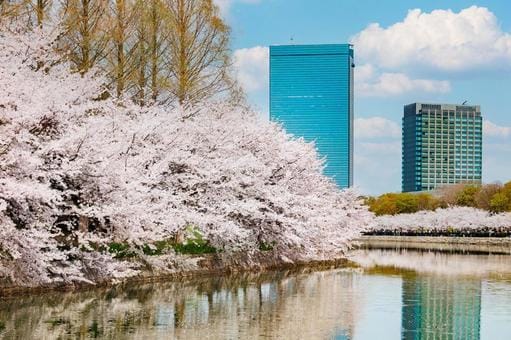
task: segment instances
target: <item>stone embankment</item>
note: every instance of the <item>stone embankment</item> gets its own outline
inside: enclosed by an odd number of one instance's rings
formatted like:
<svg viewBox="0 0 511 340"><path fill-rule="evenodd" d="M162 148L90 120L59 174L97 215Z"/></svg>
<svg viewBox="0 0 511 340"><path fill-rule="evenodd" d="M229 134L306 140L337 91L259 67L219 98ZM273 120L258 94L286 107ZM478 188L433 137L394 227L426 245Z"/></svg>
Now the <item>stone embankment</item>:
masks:
<svg viewBox="0 0 511 340"><path fill-rule="evenodd" d="M373 249L398 249L421 250L472 253L499 254L511 254L511 237L463 237L441 236L395 236L367 235L357 239L358 247Z"/></svg>

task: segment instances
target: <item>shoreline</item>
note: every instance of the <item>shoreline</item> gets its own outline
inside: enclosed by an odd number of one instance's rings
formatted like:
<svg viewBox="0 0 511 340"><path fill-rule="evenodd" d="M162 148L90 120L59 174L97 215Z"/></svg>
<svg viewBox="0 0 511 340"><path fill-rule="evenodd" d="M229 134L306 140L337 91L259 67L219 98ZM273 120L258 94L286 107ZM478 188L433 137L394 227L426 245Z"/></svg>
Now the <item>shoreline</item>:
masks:
<svg viewBox="0 0 511 340"><path fill-rule="evenodd" d="M499 228L491 228L469 229L460 229L426 228L419 230L405 230L379 229L362 233L363 236L382 236L389 237L393 236L398 237L431 237L436 238L440 237L453 238L485 238L500 239L511 238L511 227L503 227Z"/></svg>
<svg viewBox="0 0 511 340"><path fill-rule="evenodd" d="M448 252L486 254L497 254L506 255L511 254L511 237L470 237L448 236L413 236L391 235L363 235L355 241L359 243L359 248L366 249L402 249L422 251L433 250L443 252Z"/></svg>
<svg viewBox="0 0 511 340"><path fill-rule="evenodd" d="M303 273L313 271L319 271L354 266L347 256L338 259L288 262L277 259L269 254L261 257L257 263L251 265L243 264L239 258L234 257L225 261L214 255L192 256L188 257L198 259L198 267L193 269L186 269L173 272L163 272L157 273L149 271L136 276L125 278L118 281L112 280L106 280L95 284L83 283L44 285L34 287L12 286L0 286L0 298L37 295L55 292L76 292L115 287L123 287L136 284L142 284L194 279L248 273L265 273L279 271L288 271L292 273ZM511 255L511 237L504 238L492 237L416 236L398 236L364 235L353 241L353 249L397 249L417 251L433 251L459 253Z"/></svg>
<svg viewBox="0 0 511 340"><path fill-rule="evenodd" d="M3 298L38 295L55 292L76 292L117 287L123 287L138 284L158 283L168 281L189 280L219 276L226 276L234 274L267 273L271 272L286 271L293 273L304 273L312 271L321 271L352 266L351 261L344 257L335 259L325 260L299 261L292 263L281 261L280 262L270 261L267 263L258 263L252 266L234 265L223 263L219 264L214 255L207 255L205 256L200 256L201 267L191 270L184 270L173 272L160 273L144 272L139 275L119 280L120 281L107 280L93 284L89 283L59 284L38 286L34 287L12 286L0 286L0 300Z"/></svg>
<svg viewBox="0 0 511 340"><path fill-rule="evenodd" d="M381 239L391 240L395 241L414 240L421 243L452 243L475 244L487 243L490 244L511 244L511 236L505 237L486 237L464 236L428 236L402 235L369 235L363 235L355 241L363 241Z"/></svg>

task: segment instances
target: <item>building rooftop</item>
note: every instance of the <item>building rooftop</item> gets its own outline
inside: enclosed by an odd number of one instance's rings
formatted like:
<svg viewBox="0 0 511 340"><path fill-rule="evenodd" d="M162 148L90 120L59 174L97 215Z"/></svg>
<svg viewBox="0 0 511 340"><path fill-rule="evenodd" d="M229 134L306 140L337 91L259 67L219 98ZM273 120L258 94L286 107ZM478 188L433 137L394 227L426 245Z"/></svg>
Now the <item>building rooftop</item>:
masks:
<svg viewBox="0 0 511 340"><path fill-rule="evenodd" d="M315 55L336 54L349 55L353 56L353 45L349 44L313 44L297 45L291 44L289 45L274 45L270 46L270 56L289 55Z"/></svg>
<svg viewBox="0 0 511 340"><path fill-rule="evenodd" d="M445 110L451 110L455 111L465 109L474 110L474 108L476 112L480 112L480 105L457 104L441 103L431 103L416 102L404 106L406 107L404 108L416 106L417 107L417 111L421 110L423 107L426 108L433 108L436 106L440 108L438 109Z"/></svg>

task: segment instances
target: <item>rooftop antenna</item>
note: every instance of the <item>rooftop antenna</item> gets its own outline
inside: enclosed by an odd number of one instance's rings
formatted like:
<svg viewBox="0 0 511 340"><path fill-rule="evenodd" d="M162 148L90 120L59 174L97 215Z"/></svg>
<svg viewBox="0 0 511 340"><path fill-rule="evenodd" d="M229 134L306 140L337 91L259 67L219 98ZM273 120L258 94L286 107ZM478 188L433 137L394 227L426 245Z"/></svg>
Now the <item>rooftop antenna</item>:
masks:
<svg viewBox="0 0 511 340"><path fill-rule="evenodd" d="M467 103L467 100L466 100L461 104L464 105Z"/></svg>

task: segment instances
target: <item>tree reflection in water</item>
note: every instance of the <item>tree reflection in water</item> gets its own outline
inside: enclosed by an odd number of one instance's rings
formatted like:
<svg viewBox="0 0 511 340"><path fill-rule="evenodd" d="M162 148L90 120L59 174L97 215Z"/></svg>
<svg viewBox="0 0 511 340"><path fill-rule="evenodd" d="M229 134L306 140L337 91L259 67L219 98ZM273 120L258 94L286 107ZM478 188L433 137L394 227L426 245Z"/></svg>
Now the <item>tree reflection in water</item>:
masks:
<svg viewBox="0 0 511 340"><path fill-rule="evenodd" d="M0 307L0 318L4 324L3 335L7 338L25 339L40 338L70 338L159 339L171 338L194 339L216 339L259 338L264 337L277 339L296 338L318 339L331 338L334 334L342 332L350 335L356 313L354 302L359 299L353 291L357 275L347 274L343 270L294 275L278 273L258 276L244 275L223 278L195 280L188 282L151 284L139 286L82 292L10 299L3 301Z"/></svg>
<svg viewBox="0 0 511 340"><path fill-rule="evenodd" d="M361 266L357 269L340 269L318 272L286 273L282 272L257 275L239 275L217 278L202 278L189 281L136 285L71 293L54 293L38 296L8 298L0 299L0 338L12 339L95 338L120 339L337 339L371 339L365 330L374 329L380 339L393 338L399 333L403 339L480 339L511 338L511 255L483 255L451 254L439 252L390 250L360 250L353 253L352 259Z"/></svg>

